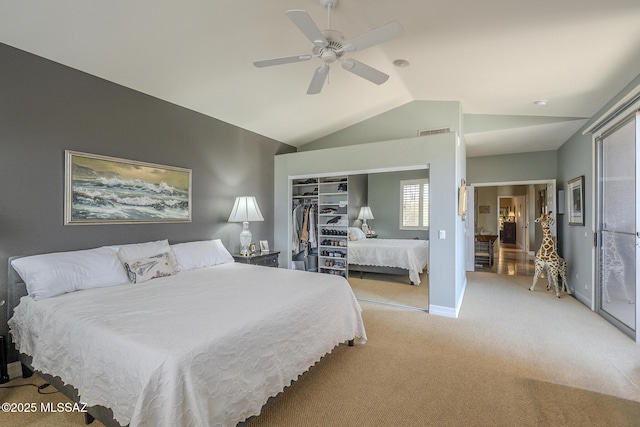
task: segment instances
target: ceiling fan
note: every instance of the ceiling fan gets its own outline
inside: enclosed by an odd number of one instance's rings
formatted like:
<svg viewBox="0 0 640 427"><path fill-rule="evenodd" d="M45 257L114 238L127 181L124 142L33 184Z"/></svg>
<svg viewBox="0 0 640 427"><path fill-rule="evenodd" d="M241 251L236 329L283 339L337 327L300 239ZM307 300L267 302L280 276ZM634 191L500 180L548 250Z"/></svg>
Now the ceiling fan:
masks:
<svg viewBox="0 0 640 427"><path fill-rule="evenodd" d="M344 69L378 85L387 81L389 76L382 72L354 59L346 59L342 56L348 52L362 50L375 45L383 43L404 33L403 27L397 22L393 21L382 26L345 41L343 35L339 32L331 29L331 9L336 6L337 0L320 0L320 4L328 10L328 29L324 31L320 30L306 11L302 10L289 10L285 13L299 29L312 43L312 54L300 55L257 61L253 63L256 67L264 67L306 61L316 57L321 59L322 65L316 69L306 94L315 94L320 93L329 72L329 65L339 61Z"/></svg>

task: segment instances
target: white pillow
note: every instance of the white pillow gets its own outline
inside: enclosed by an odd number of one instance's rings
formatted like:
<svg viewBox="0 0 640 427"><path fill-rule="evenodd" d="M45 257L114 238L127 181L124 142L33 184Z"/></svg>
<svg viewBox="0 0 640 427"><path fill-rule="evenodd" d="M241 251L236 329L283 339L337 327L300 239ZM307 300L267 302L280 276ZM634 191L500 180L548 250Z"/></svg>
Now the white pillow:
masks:
<svg viewBox="0 0 640 427"><path fill-rule="evenodd" d="M176 273L174 263L171 259L169 251L164 253L155 255L137 260L130 263L125 263L126 270L130 281L134 283L141 283L156 278L170 276Z"/></svg>
<svg viewBox="0 0 640 427"><path fill-rule="evenodd" d="M360 228L354 227L349 227L349 240L357 240L366 239L366 235L365 234Z"/></svg>
<svg viewBox="0 0 640 427"><path fill-rule="evenodd" d="M172 245L171 247L176 258L179 270L183 271L221 264L235 262L232 256L228 251L219 238L214 240L204 241L190 242Z"/></svg>
<svg viewBox="0 0 640 427"><path fill-rule="evenodd" d="M136 244L120 245L117 254L123 266L128 263L130 264L139 260L163 253L168 253L175 269L176 264L174 256L167 239L156 241Z"/></svg>
<svg viewBox="0 0 640 427"><path fill-rule="evenodd" d="M74 291L84 289L120 285L128 283L128 277L117 256L116 250L108 247L103 247L94 249L37 255L15 259L10 263L24 281L29 295L35 300L39 300Z"/></svg>

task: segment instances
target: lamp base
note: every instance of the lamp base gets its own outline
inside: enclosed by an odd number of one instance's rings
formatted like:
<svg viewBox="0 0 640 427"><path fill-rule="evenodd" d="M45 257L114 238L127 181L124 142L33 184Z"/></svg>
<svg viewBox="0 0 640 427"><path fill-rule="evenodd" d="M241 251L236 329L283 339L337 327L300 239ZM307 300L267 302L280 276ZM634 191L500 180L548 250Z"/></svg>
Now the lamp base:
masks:
<svg viewBox="0 0 640 427"><path fill-rule="evenodd" d="M245 221L243 224L243 229L240 234L240 239L241 247L240 256L250 256L251 252L249 248L252 239L252 235L249 229L249 221Z"/></svg>
<svg viewBox="0 0 640 427"><path fill-rule="evenodd" d="M370 233L370 229L367 223L366 224L366 220L364 220L364 222L361 227L362 229L365 234L369 234Z"/></svg>

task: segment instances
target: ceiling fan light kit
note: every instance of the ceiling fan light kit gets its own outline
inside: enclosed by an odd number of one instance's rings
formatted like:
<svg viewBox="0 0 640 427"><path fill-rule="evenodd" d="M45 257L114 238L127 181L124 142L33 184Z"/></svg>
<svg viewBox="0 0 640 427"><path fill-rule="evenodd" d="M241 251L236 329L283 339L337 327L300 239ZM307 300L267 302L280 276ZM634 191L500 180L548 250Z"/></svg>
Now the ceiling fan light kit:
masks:
<svg viewBox="0 0 640 427"><path fill-rule="evenodd" d="M394 21L345 41L342 33L331 29L331 9L336 6L337 0L320 0L321 5L328 10L328 30L321 31L306 11L294 9L284 12L312 44L312 55L300 55L257 61L253 65L259 68L290 63L307 61L315 57L319 58L323 63L315 71L306 94L317 94L321 91L329 71L329 63L342 62L342 68L373 83L380 85L388 80L388 75L376 69L354 59L341 59L345 53L362 50L375 45L383 43L393 38L403 35L404 31L402 26Z"/></svg>

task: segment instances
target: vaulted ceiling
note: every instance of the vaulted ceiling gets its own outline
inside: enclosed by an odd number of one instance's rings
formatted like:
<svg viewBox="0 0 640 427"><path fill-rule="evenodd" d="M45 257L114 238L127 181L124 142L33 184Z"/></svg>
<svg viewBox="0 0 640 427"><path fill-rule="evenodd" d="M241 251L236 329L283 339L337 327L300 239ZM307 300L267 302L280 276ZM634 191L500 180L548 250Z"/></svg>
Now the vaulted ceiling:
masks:
<svg viewBox="0 0 640 427"><path fill-rule="evenodd" d="M331 14L331 28L340 31L347 40L393 20L403 26L405 35L376 46L346 55L390 75L388 82L378 86L334 64L320 94L305 94L320 59L256 69L252 61L311 53L311 43L284 13L291 9L305 9L321 30L328 29L327 12L319 0L192 0L186 1L128 0L41 0L19 1L0 0L0 42L202 113L296 147L415 100L459 101L469 123L465 125L469 156L556 149L640 72L640 0L392 0L338 0ZM401 58L411 65L399 68L392 63ZM547 101L545 106L534 105L534 101Z"/></svg>

